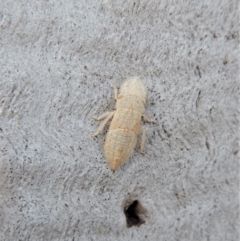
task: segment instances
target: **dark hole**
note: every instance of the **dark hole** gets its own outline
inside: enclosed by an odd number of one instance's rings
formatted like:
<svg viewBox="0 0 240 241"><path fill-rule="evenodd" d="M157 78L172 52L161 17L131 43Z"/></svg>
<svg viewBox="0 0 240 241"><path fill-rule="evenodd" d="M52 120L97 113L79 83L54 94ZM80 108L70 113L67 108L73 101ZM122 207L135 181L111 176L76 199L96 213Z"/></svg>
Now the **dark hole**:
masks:
<svg viewBox="0 0 240 241"><path fill-rule="evenodd" d="M126 214L127 227L138 226L139 226L144 223L144 219L143 221L139 216L139 202L136 200L129 204L131 205L125 207L124 210L125 216Z"/></svg>

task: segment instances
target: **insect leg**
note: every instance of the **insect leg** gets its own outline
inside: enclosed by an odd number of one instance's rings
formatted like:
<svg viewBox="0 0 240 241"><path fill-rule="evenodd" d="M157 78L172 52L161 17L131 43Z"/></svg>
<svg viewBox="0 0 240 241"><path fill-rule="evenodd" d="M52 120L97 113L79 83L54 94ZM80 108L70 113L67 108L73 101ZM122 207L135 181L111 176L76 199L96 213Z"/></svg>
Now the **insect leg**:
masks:
<svg viewBox="0 0 240 241"><path fill-rule="evenodd" d="M119 99L123 97L123 96L120 92L118 95L118 88L117 90L116 86L114 86L114 92L115 100L117 101Z"/></svg>
<svg viewBox="0 0 240 241"><path fill-rule="evenodd" d="M114 110L113 112L109 112L108 114L103 121L102 121L97 130L92 136L92 137L96 136L103 131L104 128L107 123L113 116L115 112Z"/></svg>
<svg viewBox="0 0 240 241"><path fill-rule="evenodd" d="M154 123L154 120L150 119L147 115L144 115L142 116L144 121L152 123Z"/></svg>
<svg viewBox="0 0 240 241"><path fill-rule="evenodd" d="M103 119L107 118L107 116L112 112L106 112L102 114L98 117L94 116L92 118L99 121L99 120L103 120Z"/></svg>
<svg viewBox="0 0 240 241"><path fill-rule="evenodd" d="M143 126L141 127L142 133L142 137L140 147L140 153L144 154L144 148L146 141L146 130Z"/></svg>

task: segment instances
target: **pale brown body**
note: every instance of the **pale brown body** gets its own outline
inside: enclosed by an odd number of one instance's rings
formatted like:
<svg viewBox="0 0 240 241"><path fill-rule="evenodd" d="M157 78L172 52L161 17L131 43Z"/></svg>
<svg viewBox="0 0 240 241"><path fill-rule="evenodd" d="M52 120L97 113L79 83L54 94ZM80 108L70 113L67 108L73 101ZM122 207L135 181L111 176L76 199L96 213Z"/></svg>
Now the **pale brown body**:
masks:
<svg viewBox="0 0 240 241"><path fill-rule="evenodd" d="M96 132L93 136L95 136L100 133L103 129L106 123L113 117L113 118L108 131L104 147L106 159L112 171L116 170L120 166L131 156L136 145L137 139L141 125L141 118L144 117L146 121L152 122L148 117L144 115L145 106L146 100L146 90L143 84L139 79L135 77L130 79L123 83L120 90L120 94L117 94L117 90L115 88L116 111L106 113L97 118L95 117L96 120L100 120L104 119L102 123ZM142 141L140 149L143 154L143 150L145 141L145 129L143 129L143 134Z"/></svg>

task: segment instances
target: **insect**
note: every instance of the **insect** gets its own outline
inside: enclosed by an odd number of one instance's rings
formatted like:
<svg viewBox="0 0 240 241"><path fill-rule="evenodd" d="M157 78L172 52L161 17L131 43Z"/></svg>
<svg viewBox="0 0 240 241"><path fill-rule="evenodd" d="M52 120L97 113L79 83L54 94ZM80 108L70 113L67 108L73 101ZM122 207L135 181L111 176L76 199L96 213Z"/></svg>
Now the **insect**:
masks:
<svg viewBox="0 0 240 241"><path fill-rule="evenodd" d="M104 113L98 117L94 116L93 119L100 121L101 119L102 121L97 130L92 136L96 136L101 133L108 121L112 118L112 120L106 138L104 146L105 155L110 169L114 171L120 166L126 162L132 154L137 142L137 137L141 128L142 136L140 147L140 152L144 154L144 147L146 139L146 132L144 127L141 127L141 118L148 122L155 122L144 114L147 95L147 91L145 87L141 81L138 77L132 77L125 81L121 86L119 95L116 87L114 87L115 97L116 103L115 110L111 112Z"/></svg>

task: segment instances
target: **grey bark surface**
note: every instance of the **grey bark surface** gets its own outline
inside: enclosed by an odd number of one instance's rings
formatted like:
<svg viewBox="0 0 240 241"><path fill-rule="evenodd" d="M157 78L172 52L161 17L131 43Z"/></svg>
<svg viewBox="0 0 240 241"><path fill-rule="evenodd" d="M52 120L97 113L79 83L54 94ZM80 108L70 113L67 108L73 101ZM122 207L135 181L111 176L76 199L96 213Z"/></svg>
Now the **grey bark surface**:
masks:
<svg viewBox="0 0 240 241"><path fill-rule="evenodd" d="M155 0L131 1L110 0L98 1L51 1L3 0L0 4L0 161L1 166L0 181L0 240L164 240L168 241L185 240L234 241L239 239L239 157L238 60L238 1L217 0L189 1L159 1ZM103 146L106 131L94 139L90 137L100 124L91 117L114 109L115 104L113 86L119 86L128 76L139 76L148 88L146 113L157 122L153 124L143 123L147 131L146 153L141 155L137 147L132 157L116 173L110 170L105 161ZM144 211L140 212L145 223L139 226L128 227L123 208L137 199Z"/></svg>

